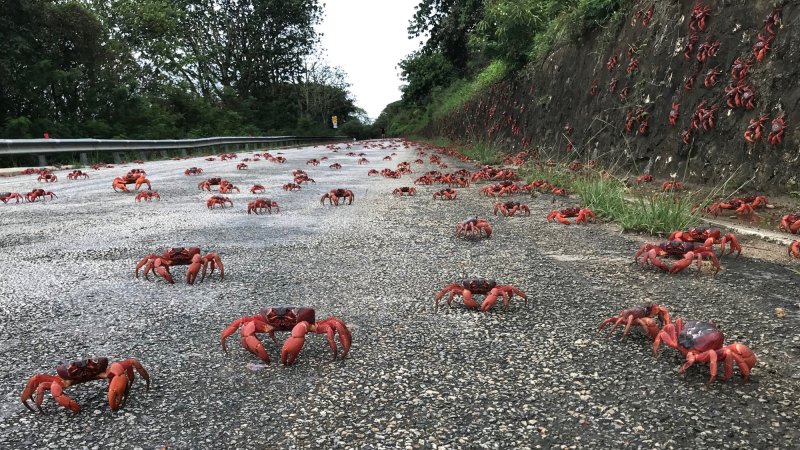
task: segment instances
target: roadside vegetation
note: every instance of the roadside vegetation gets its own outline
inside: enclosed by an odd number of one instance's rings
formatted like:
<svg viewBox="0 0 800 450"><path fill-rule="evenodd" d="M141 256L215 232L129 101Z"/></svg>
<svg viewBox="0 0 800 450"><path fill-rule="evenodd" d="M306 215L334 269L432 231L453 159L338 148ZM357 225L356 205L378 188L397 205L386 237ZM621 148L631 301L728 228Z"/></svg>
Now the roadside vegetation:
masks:
<svg viewBox="0 0 800 450"><path fill-rule="evenodd" d="M324 8L319 0L295 2L200 0L187 3L164 0L25 0L0 2L0 57L0 138L62 138L172 139L215 136L276 135L325 136L335 135L330 116L337 116L340 128L360 138L374 134L363 111L355 106L344 71L328 65L320 54L315 26L320 20Z"/></svg>
<svg viewBox="0 0 800 450"><path fill-rule="evenodd" d="M410 39L429 37L421 49L409 55L398 64L405 84L401 100L387 106L377 121L393 135L410 136L420 134L431 122L445 117L497 82L526 70L526 66L547 57L561 43L573 41L593 29L619 22L633 5L633 0L497 0L489 2L482 0L421 0L408 29Z"/></svg>
<svg viewBox="0 0 800 450"><path fill-rule="evenodd" d="M629 186L622 180L596 169L584 169L577 172L573 172L563 167L547 167L527 166L521 170L527 182L542 179L554 185L562 187L581 198L582 205L591 209L602 219L617 223L624 231L643 232L651 234L665 234L691 226L699 221L698 207L702 202L690 194L671 192L651 193Z"/></svg>

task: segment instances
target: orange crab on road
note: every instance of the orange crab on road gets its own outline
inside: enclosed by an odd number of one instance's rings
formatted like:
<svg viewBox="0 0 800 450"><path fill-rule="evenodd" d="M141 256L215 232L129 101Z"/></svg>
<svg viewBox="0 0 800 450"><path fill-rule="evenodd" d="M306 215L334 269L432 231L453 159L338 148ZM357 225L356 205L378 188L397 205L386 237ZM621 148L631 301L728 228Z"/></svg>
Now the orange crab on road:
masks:
<svg viewBox="0 0 800 450"><path fill-rule="evenodd" d="M513 201L507 202L496 202L494 205L493 212L495 216L499 211L503 216L507 216L509 217L514 216L517 211L521 211L523 215L530 216L530 211L529 207L525 204L519 202Z"/></svg>
<svg viewBox="0 0 800 450"><path fill-rule="evenodd" d="M318 334L325 334L335 360L338 355L338 350L334 338L338 334L339 342L343 350L342 359L346 358L351 346L352 339L350 331L343 321L335 317L331 317L316 321L314 308L289 306L266 307L258 314L251 316L245 316L234 321L223 330L221 336L221 344L223 351L227 353L226 339L241 328L241 342L243 347L266 363L270 363L269 355L257 335L263 333L269 334L273 342L277 342L274 335L275 331L291 331L291 335L284 344L281 351L281 363L287 366L291 366L302 349L305 342L305 335L312 332Z"/></svg>
<svg viewBox="0 0 800 450"><path fill-rule="evenodd" d="M117 410L125 401L135 378L134 369L143 377L149 390L150 378L148 373L137 359L131 358L109 364L108 358L100 358L75 361L68 364L61 363L56 368L57 375L40 374L34 375L29 379L21 395L21 401L29 410L36 412L27 401L32 400L40 413L45 414L41 407L44 397L44 393L47 389L59 405L67 408L77 414L81 409L79 404L63 392L71 386L95 380L108 379L108 401L112 410Z"/></svg>
<svg viewBox="0 0 800 450"><path fill-rule="evenodd" d="M555 220L565 225L569 225L572 223L567 218L576 217L575 224L587 224L595 221L596 217L594 212L587 208L580 209L582 208L570 208L559 210L555 210L550 212L547 217L548 222Z"/></svg>
<svg viewBox="0 0 800 450"><path fill-rule="evenodd" d="M351 190L339 188L340 189L333 189L323 195L320 199L320 203L324 205L325 203L325 199L329 201L331 205L338 206L341 199L343 205L346 200L348 205L351 205L354 199L354 195Z"/></svg>
<svg viewBox="0 0 800 450"><path fill-rule="evenodd" d="M504 309L507 309L508 305L515 294L525 300L526 306L528 301L525 293L514 286L508 285L499 285L495 280L479 278L473 278L471 279L465 279L458 283L451 283L435 295L435 309L438 310L440 300L447 294L450 294L447 300L448 306L452 306L453 299L457 296L462 296L464 304L470 309L480 309L481 312L485 312L491 309L495 304L499 298L503 298L503 303ZM480 305L473 299L473 295L486 295L485 299Z"/></svg>
<svg viewBox="0 0 800 450"><path fill-rule="evenodd" d="M224 280L224 267L220 258L217 253L212 252L202 255L199 247L168 248L161 254L151 254L147 255L138 262L135 270L135 274L138 279L139 273L139 269L143 268L143 275L146 280L149 272L151 272L162 277L171 284L174 284L174 280L169 270L169 266L188 265L186 276L186 282L193 285L202 268L201 283L204 279L209 268L212 275L216 267L219 267L220 275L220 281Z"/></svg>

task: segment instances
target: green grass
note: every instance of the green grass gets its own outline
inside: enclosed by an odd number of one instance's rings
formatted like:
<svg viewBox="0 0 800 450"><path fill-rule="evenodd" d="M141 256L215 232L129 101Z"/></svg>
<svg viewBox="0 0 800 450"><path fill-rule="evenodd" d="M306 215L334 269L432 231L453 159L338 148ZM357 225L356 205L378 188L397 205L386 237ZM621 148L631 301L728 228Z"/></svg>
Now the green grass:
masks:
<svg viewBox="0 0 800 450"><path fill-rule="evenodd" d="M530 167L525 169L524 174L527 180L543 179L577 194L581 199L584 206L592 210L601 218L618 223L626 231L636 231L654 234L664 234L696 224L699 219L698 213L693 212L695 202L692 197L676 194L662 194L644 195L632 193L620 179L601 177L598 173L594 172L576 174L559 167L547 168Z"/></svg>
<svg viewBox="0 0 800 450"><path fill-rule="evenodd" d="M693 202L691 197L668 194L654 194L650 196L639 196L627 205L624 214L615 219L625 231L642 231L652 234L665 234L677 230L683 230L690 226L696 225L699 219L699 215L693 211Z"/></svg>
<svg viewBox="0 0 800 450"><path fill-rule="evenodd" d="M599 217L618 221L620 217L625 215L626 210L629 206L625 199L626 189L622 182L613 178L603 178L590 176L586 178L576 180L573 185L573 189L576 194L580 196L585 206L595 212Z"/></svg>
<svg viewBox="0 0 800 450"><path fill-rule="evenodd" d="M509 70L508 65L504 62L496 59L480 72L473 80L467 81L460 80L455 82L434 99L433 119L442 119L473 98L485 88L497 82L503 78Z"/></svg>
<svg viewBox="0 0 800 450"><path fill-rule="evenodd" d="M573 185L576 180L575 175L563 167L540 167L529 165L520 169L521 176L529 183L535 180L544 180L549 183L565 189L569 191L574 189Z"/></svg>
<svg viewBox="0 0 800 450"><path fill-rule="evenodd" d="M459 152L471 159L479 162L484 165L496 165L501 163L505 155L496 145L486 142L477 142L460 148L459 147Z"/></svg>

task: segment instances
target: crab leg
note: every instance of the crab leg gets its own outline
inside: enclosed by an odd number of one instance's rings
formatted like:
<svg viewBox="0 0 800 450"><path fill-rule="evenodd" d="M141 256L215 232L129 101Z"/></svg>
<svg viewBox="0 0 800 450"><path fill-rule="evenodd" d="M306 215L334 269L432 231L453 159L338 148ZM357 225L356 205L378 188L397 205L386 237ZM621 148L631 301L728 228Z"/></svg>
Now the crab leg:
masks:
<svg viewBox="0 0 800 450"><path fill-rule="evenodd" d="M709 384L713 383L717 375L717 354L716 350L710 350L701 353L689 352L686 356L687 360L679 369L677 373L682 374L696 362L708 362L710 367L710 374Z"/></svg>

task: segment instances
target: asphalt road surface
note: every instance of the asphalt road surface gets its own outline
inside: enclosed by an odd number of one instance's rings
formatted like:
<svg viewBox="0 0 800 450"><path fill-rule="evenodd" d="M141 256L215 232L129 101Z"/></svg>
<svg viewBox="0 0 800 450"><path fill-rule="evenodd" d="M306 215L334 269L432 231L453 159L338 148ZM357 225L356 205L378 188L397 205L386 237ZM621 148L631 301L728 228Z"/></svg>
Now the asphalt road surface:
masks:
<svg viewBox="0 0 800 450"><path fill-rule="evenodd" d="M460 190L455 202L435 201L430 196L440 186L418 186L418 196L397 198L391 192L436 166L412 163L414 174L397 180L367 175L368 168L380 169L416 159L416 150L392 141L354 145L352 151L366 153L371 164L358 166L343 145L337 153L322 146L282 150L288 163L251 162L247 171L236 171L235 161L162 161L90 171L90 180L68 181L63 170L55 184L37 183L35 175L0 179L0 192L48 188L59 196L53 201L0 206L0 448L527 448L572 446L590 448L797 448L800 444L800 322L800 279L780 246L773 261L748 257L748 250L764 247L759 241L745 241L741 258L723 257L719 276L693 268L675 276L633 264L633 255L646 238L617 233L612 225L566 226L545 222L547 211L571 204L547 195L516 197L530 205L531 217L491 217L492 200L480 195L476 186ZM726 343L743 342L760 358L748 384L737 374L731 381L708 384L708 366L692 367L685 376L675 376L683 358L671 348L654 357L649 339L636 330L623 342L595 332L598 323L627 307L651 301L669 308L674 317L715 321L726 334ZM226 356L219 347L220 331L229 323L269 305L315 306L318 317L338 316L351 327L354 342L348 359L333 361L324 336L311 335L293 367L266 365L240 347L237 333ZM24 409L19 396L30 375L55 372L56 363L97 356L139 359L153 378L149 392L138 378L124 407L112 413L106 399L107 382L93 381L67 390L84 409L75 415L45 396L45 416ZM216 275L193 287L181 281L186 268L174 268L178 284L135 278L133 268L144 255L177 246L198 246L220 254L227 272L223 282ZM460 301L434 312L433 296L439 289L466 276L491 277L524 290L531 300L483 313L467 310ZM135 203L132 194L114 193L110 181L133 167L142 167L163 200ZM235 207L209 211L196 184L209 176L224 176L243 190L231 196ZM488 217L495 230L490 240L465 240L454 237L454 224L473 214ZM262 183L281 209L279 215L246 215L249 185ZM338 186L355 191L353 206L321 206L319 196ZM294 193L281 190L292 169L306 169L315 182ZM276 362L281 348L264 338L269 353ZM202 166L203 176L184 176L184 168ZM306 166L307 158L330 157L318 167ZM470 166L445 157L451 169ZM341 171L327 168L334 161L343 164ZM775 308L785 308L785 318L776 317Z"/></svg>

